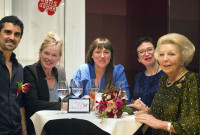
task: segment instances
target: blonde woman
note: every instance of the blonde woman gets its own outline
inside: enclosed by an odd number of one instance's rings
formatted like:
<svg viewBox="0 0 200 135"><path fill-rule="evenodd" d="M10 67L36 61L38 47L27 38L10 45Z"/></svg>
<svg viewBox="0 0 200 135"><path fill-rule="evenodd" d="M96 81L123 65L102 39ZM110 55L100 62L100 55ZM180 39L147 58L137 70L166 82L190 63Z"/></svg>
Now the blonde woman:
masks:
<svg viewBox="0 0 200 135"><path fill-rule="evenodd" d="M27 122L27 129L29 134L30 134L34 133L34 129L31 121L30 118L35 112L42 110L59 110L61 109L61 105L59 97L58 97L56 89L58 80L66 80L65 72L63 68L62 67L58 67L56 66L57 62L61 59L63 42L58 36L56 33L50 32L45 36L45 38L40 48L39 53L39 61L33 65L29 65L24 67L24 82L26 82L30 83L29 91L23 95L25 105ZM62 107L65 109L68 107L66 105Z"/></svg>

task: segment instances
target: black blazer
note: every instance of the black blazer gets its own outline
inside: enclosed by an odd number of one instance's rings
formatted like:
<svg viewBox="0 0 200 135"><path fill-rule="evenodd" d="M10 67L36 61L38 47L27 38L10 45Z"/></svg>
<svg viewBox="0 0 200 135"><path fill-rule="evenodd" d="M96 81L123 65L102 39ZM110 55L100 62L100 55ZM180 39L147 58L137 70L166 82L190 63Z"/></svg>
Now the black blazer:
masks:
<svg viewBox="0 0 200 135"><path fill-rule="evenodd" d="M61 106L61 103L59 102L49 102L49 91L48 87L47 82L45 79L46 76L44 72L40 62L27 66L24 67L24 83L29 83L31 84L27 93L23 94L23 98L25 106L26 111L28 111L31 115L40 110L60 110ZM66 80L65 72L63 68L59 67L54 67L52 70L57 80Z"/></svg>
<svg viewBox="0 0 200 135"><path fill-rule="evenodd" d="M48 87L47 82L45 79L46 76L42 67L40 61L32 65L25 66L24 69L24 83L30 83L30 86L27 93L23 93L23 99L25 108L27 124L27 129L30 134L29 130L32 130L33 133L33 127L30 118L35 112L42 110L60 110L61 108L61 103L59 102L49 102L49 91ZM52 70L57 80L66 80L66 75L63 67L57 66L52 69Z"/></svg>

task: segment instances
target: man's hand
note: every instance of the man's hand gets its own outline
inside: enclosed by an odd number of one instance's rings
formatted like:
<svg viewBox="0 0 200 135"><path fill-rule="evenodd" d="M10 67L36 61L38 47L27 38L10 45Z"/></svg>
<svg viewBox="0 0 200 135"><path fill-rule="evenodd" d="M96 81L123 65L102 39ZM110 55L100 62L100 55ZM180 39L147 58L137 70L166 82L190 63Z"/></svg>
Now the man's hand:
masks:
<svg viewBox="0 0 200 135"><path fill-rule="evenodd" d="M25 110L24 107L21 107L20 110L21 114L21 118L22 130L22 135L27 135L26 122L25 114Z"/></svg>

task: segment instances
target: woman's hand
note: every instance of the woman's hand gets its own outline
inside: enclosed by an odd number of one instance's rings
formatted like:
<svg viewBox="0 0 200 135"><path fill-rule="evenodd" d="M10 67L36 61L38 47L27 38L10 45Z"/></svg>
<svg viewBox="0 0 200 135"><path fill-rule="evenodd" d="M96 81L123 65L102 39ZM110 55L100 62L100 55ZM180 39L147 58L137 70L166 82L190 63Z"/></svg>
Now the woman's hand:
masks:
<svg viewBox="0 0 200 135"><path fill-rule="evenodd" d="M133 104L126 105L129 107L135 108L136 109L141 113L148 113L149 109L140 99L137 99L136 102L135 100Z"/></svg>
<svg viewBox="0 0 200 135"><path fill-rule="evenodd" d="M141 114L135 113L135 117L136 121L147 124L149 126L155 129L159 129L161 128L160 125L161 127L161 123L162 121L157 119L153 116L149 114Z"/></svg>

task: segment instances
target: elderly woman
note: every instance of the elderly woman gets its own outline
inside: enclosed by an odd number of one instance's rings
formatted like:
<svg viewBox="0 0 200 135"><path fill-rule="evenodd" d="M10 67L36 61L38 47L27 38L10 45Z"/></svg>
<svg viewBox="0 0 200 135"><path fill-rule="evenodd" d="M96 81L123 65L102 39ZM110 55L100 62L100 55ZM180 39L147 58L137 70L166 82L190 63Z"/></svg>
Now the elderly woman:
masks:
<svg viewBox="0 0 200 135"><path fill-rule="evenodd" d="M200 107L199 109L200 101L199 91L200 85L200 76L197 74L187 70L186 67L192 60L195 50L194 46L185 36L175 33L171 33L161 37L158 41L157 46L155 53L155 56L159 63L162 69L165 73L161 78L159 82L159 87L157 92L154 98L150 109L146 107L144 103L140 100L137 100L134 104L130 105L139 109L140 111L135 114L136 115L135 119L139 122L145 123L146 124L153 128L152 132L157 135L161 135L170 134L175 134L184 135L189 134L191 135L200 134ZM149 112L149 114L146 113Z"/></svg>
<svg viewBox="0 0 200 135"><path fill-rule="evenodd" d="M61 105L60 100L57 94L57 90L56 89L58 80L66 80L65 72L63 68L62 67L58 67L56 66L57 62L61 59L63 42L58 36L56 33L50 32L45 36L45 38L40 48L39 53L39 61L33 65L29 65L24 67L24 82L26 83L30 83L30 86L28 92L23 95L25 106L26 112L27 126L28 134L30 134L34 133L34 129L31 121L30 118L35 112L42 110L59 110L61 109ZM67 104L63 108L67 109Z"/></svg>
<svg viewBox="0 0 200 135"><path fill-rule="evenodd" d="M113 66L114 53L113 50L111 43L107 38L98 38L94 40L90 46L86 56L86 64L80 65L76 72L75 73L72 79L77 80L82 80L84 88L83 87L83 92L81 96L89 95L90 94L88 88L88 81L91 79L97 79L100 85L100 91L106 87L109 86L115 86L116 82L119 81L124 81L126 84L126 93L128 98L129 99L129 90L127 80L125 75L124 68L122 65L117 65ZM128 102L127 103L131 102L128 99Z"/></svg>

